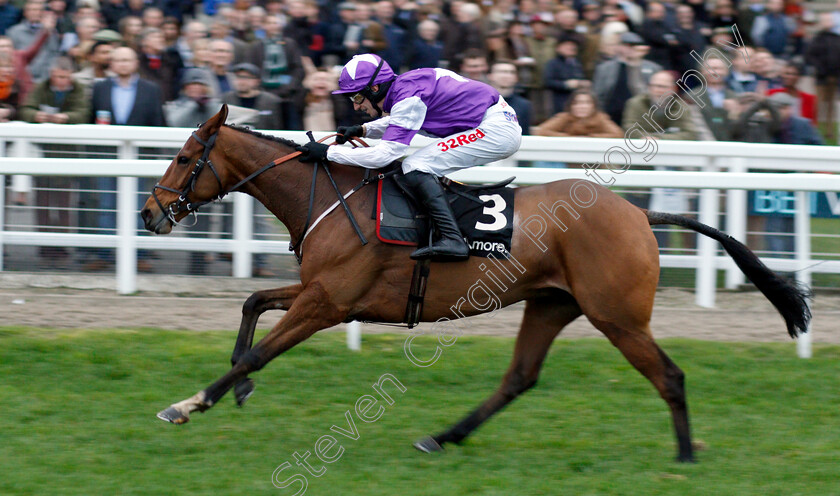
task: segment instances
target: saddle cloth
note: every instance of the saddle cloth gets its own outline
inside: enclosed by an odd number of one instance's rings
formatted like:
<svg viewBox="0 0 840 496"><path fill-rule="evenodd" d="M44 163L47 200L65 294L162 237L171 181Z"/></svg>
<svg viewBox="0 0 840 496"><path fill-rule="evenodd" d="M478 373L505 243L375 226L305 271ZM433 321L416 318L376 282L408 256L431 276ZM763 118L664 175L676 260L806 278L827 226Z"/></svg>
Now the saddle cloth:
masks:
<svg viewBox="0 0 840 496"><path fill-rule="evenodd" d="M471 256L487 257L491 254L498 258L508 258L513 230L514 189L506 186L515 178L510 178L498 184L483 186L472 186L441 178L443 186L462 233L469 243ZM429 239L428 220L425 215L418 214L417 204L409 189L401 185L401 176L398 174L379 180L375 213L377 238L384 243L408 246L427 246Z"/></svg>

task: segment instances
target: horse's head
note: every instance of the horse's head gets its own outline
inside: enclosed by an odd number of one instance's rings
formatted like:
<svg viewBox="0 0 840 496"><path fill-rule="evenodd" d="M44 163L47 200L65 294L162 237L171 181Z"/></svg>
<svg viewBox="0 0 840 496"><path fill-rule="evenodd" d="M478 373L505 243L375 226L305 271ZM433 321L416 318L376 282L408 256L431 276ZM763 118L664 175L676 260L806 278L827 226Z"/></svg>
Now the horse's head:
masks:
<svg viewBox="0 0 840 496"><path fill-rule="evenodd" d="M225 187L229 173L224 169L213 164L213 157L217 157L217 164L221 156L214 148L217 136L228 115L228 105L223 105L220 111L197 129L187 141L172 161L166 172L156 185L140 213L147 230L160 234L168 234L176 224L201 206L214 200L226 193Z"/></svg>

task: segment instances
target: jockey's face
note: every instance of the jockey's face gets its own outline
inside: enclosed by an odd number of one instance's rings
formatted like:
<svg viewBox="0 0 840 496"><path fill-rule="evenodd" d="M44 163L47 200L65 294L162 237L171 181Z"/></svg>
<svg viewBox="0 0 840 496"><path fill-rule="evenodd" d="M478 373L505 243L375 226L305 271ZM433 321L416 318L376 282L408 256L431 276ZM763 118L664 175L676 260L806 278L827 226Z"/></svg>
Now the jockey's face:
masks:
<svg viewBox="0 0 840 496"><path fill-rule="evenodd" d="M361 104L353 103L354 111L363 111L373 118L378 118L379 114L375 108L372 102L366 97ZM373 91L378 91L379 87L378 85L374 85L372 88Z"/></svg>
<svg viewBox="0 0 840 496"><path fill-rule="evenodd" d="M354 110L359 111L363 111L370 116L375 118L378 117L378 113L377 113L369 99L365 98L361 104L353 103Z"/></svg>

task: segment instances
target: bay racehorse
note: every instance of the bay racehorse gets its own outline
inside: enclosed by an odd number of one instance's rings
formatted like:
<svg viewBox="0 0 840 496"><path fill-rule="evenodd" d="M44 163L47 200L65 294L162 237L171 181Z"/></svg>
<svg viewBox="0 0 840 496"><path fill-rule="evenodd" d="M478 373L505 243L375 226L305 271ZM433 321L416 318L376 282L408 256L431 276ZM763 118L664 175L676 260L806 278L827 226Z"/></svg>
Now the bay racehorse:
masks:
<svg viewBox="0 0 840 496"><path fill-rule="evenodd" d="M488 418L535 384L550 344L565 326L583 314L653 385L670 408L678 442L678 461L694 460L682 371L654 341L649 326L659 274L658 249L650 225L677 224L718 240L740 268L780 312L792 337L806 331L810 317L806 291L784 280L765 267L748 248L731 237L690 218L640 209L607 189L586 181L565 180L516 189L511 259L498 262L516 277L497 295L502 306L525 300L525 308L511 363L499 389L468 416L444 432L414 444L423 451L439 450L447 443L459 443ZM251 374L318 331L351 320L402 323L414 263L408 258L413 248L387 245L377 241L371 216L376 187L364 187L346 200L368 242L365 246L340 207L331 212L302 239L311 219L328 209L338 197L322 168L296 161L294 142L223 124L228 113L225 105L218 114L199 127L178 153L140 212L148 230L165 235L194 209L235 189L255 197L287 227L297 256L301 257L300 284L253 293L244 304L242 321L232 356L232 368L209 387L157 414L161 419L182 425L192 412L209 410L232 387L239 405L253 392ZM452 317L451 308L484 273L486 258L471 258L466 261L444 265L432 263L421 321L430 322ZM332 163L331 170L340 191L348 192L360 183L364 170ZM258 316L271 309L285 309L285 315L256 345L252 345ZM464 317L489 311L487 306L463 304L458 308ZM313 189L313 169L319 179Z"/></svg>

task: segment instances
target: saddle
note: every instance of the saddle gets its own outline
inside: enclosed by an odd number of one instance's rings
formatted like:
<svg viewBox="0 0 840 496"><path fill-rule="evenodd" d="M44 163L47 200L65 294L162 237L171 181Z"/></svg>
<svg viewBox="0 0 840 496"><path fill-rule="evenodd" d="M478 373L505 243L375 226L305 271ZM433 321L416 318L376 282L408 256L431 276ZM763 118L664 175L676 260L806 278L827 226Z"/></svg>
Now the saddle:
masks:
<svg viewBox="0 0 840 496"><path fill-rule="evenodd" d="M468 185L443 177L441 181L463 236L467 239L471 256L487 257L491 254L498 258L507 258L511 245L514 204L514 190L509 185L515 177L491 185ZM407 246L424 246L429 243L432 235L428 220L417 206L419 202L413 196L409 188L402 183L402 173L392 171L379 181L374 215L377 238L384 243Z"/></svg>

